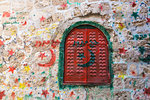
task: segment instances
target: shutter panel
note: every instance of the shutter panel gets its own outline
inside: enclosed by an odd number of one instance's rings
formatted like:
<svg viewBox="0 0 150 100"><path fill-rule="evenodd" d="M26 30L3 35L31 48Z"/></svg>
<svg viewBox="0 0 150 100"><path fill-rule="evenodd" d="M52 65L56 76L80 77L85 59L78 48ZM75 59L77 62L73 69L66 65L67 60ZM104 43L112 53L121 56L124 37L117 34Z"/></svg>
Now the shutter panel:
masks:
<svg viewBox="0 0 150 100"><path fill-rule="evenodd" d="M85 67L81 67L77 65L80 64L84 63L86 58L84 57L85 47L84 45L82 46L81 44L85 44L81 41L86 41L86 30L84 29L80 29L74 28L76 29L73 29L71 33L68 36L66 40L65 47L65 59L64 76L64 84L67 83L65 84L69 83L74 84L72 83L78 84L82 84L80 83L85 84L87 81L87 68Z"/></svg>
<svg viewBox="0 0 150 100"><path fill-rule="evenodd" d="M88 71L87 72L88 76L87 80L88 78L88 84L106 84L110 82L109 68L109 59L108 44L107 40L103 33L97 29L88 29L88 33L87 31L88 36L90 49L94 54L95 60L93 64L91 65L93 66L88 67ZM89 54L89 59L91 56L89 52Z"/></svg>

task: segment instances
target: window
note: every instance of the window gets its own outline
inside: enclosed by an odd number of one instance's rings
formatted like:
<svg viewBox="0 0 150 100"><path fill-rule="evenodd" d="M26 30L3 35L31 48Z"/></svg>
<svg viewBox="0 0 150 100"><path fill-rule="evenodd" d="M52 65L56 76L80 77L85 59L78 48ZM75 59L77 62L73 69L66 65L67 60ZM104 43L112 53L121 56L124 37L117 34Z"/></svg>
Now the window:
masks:
<svg viewBox="0 0 150 100"><path fill-rule="evenodd" d="M79 25L81 26L74 27L67 36L65 40L64 51L64 60L63 85L105 85L110 84L111 80L110 78L109 65L109 54L108 43L107 39L102 31L95 27L91 25Z"/></svg>

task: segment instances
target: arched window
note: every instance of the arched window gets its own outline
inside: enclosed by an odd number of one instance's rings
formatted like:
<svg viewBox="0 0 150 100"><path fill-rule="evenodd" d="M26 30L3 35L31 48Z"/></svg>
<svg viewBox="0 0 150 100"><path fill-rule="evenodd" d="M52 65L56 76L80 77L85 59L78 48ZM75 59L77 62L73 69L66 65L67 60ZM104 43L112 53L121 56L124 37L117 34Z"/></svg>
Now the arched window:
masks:
<svg viewBox="0 0 150 100"><path fill-rule="evenodd" d="M63 74L62 75L64 76L59 76L63 79L62 82L63 85L110 85L111 81L110 72L110 62L109 43L106 36L105 35L101 30L96 27L92 25L86 24L82 24L84 25L79 25L71 29L71 30L67 35L65 39L66 40L61 40L64 42L63 49L63 58L59 61L63 61L63 66L61 66L63 70L61 70ZM60 50L60 56L61 56L62 52ZM60 47L60 49L61 50L62 47Z"/></svg>

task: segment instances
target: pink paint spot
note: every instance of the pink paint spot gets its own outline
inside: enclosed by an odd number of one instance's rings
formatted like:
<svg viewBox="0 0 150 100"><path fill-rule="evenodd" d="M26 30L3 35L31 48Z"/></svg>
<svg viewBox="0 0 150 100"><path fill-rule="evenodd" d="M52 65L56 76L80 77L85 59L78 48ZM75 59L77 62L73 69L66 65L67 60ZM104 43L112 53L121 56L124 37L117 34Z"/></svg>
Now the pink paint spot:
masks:
<svg viewBox="0 0 150 100"><path fill-rule="evenodd" d="M3 17L10 17L10 13L8 12L3 12Z"/></svg>

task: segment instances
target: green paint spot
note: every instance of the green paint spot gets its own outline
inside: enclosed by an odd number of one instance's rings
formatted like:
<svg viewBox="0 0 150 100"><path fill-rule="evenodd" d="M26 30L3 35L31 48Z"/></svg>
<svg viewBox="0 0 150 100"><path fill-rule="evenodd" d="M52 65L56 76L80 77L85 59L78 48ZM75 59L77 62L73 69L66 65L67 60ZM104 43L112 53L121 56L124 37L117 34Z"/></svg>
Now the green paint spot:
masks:
<svg viewBox="0 0 150 100"><path fill-rule="evenodd" d="M76 99L77 100L79 99L79 95Z"/></svg>
<svg viewBox="0 0 150 100"><path fill-rule="evenodd" d="M136 81L134 81L133 86L134 87L135 87Z"/></svg>
<svg viewBox="0 0 150 100"><path fill-rule="evenodd" d="M2 64L0 64L0 69L2 66Z"/></svg>
<svg viewBox="0 0 150 100"><path fill-rule="evenodd" d="M138 58L142 61L148 63L150 62L150 55L146 56L148 57L142 58Z"/></svg>
<svg viewBox="0 0 150 100"><path fill-rule="evenodd" d="M136 21L137 16L138 17L139 17L138 12L132 12L134 13L130 16L133 16Z"/></svg>
<svg viewBox="0 0 150 100"><path fill-rule="evenodd" d="M141 46L139 48L139 52L143 55L145 51L145 47Z"/></svg>
<svg viewBox="0 0 150 100"><path fill-rule="evenodd" d="M37 100L42 100L41 97L36 97Z"/></svg>
<svg viewBox="0 0 150 100"><path fill-rule="evenodd" d="M49 68L49 76L52 76L51 72L51 68Z"/></svg>
<svg viewBox="0 0 150 100"><path fill-rule="evenodd" d="M139 39L139 35L135 35L135 39L138 40Z"/></svg>
<svg viewBox="0 0 150 100"><path fill-rule="evenodd" d="M55 96L55 100L60 100L60 98Z"/></svg>
<svg viewBox="0 0 150 100"><path fill-rule="evenodd" d="M40 74L45 74L45 71L44 71Z"/></svg>
<svg viewBox="0 0 150 100"><path fill-rule="evenodd" d="M119 34L121 35L121 31Z"/></svg>
<svg viewBox="0 0 150 100"><path fill-rule="evenodd" d="M130 23L127 24L130 26Z"/></svg>
<svg viewBox="0 0 150 100"><path fill-rule="evenodd" d="M19 81L22 79L18 78L18 82Z"/></svg>
<svg viewBox="0 0 150 100"><path fill-rule="evenodd" d="M33 75L36 73L32 72L32 76Z"/></svg>

